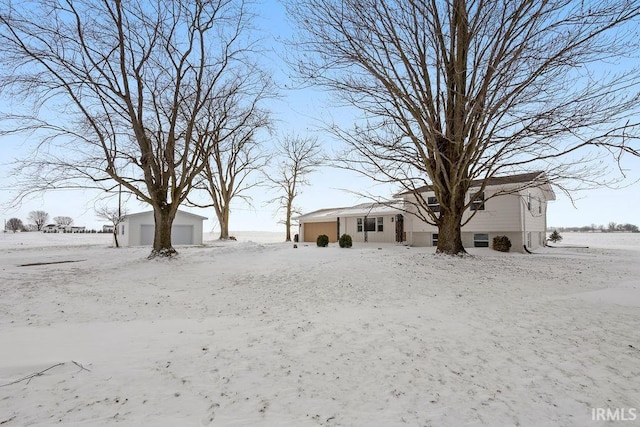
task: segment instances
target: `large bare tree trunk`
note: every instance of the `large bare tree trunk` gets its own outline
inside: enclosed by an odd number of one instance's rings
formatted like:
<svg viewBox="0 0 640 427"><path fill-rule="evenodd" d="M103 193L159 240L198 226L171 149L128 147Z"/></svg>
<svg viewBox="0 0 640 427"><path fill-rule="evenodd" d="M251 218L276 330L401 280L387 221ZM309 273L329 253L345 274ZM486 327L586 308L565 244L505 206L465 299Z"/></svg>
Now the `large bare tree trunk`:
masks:
<svg viewBox="0 0 640 427"><path fill-rule="evenodd" d="M225 204L220 211L216 211L220 226L221 230L220 231L220 235L219 240L228 240L230 236L229 235L229 226L230 208L228 204Z"/></svg>
<svg viewBox="0 0 640 427"><path fill-rule="evenodd" d="M159 207L154 207L155 230L153 246L153 250L149 256L151 258L158 256L171 256L177 254L177 251L172 247L171 238L171 233L173 221L177 210L170 205Z"/></svg>
<svg viewBox="0 0 640 427"><path fill-rule="evenodd" d="M441 204L441 214L438 223L438 238L437 253L443 253L451 255L461 255L466 253L462 243L461 234L462 213L464 212L465 196L464 191L459 190L451 193L451 197L445 204Z"/></svg>
<svg viewBox="0 0 640 427"><path fill-rule="evenodd" d="M285 226L286 228L286 237L285 241L290 243L291 239L291 224L292 208L292 204L288 202L286 212Z"/></svg>

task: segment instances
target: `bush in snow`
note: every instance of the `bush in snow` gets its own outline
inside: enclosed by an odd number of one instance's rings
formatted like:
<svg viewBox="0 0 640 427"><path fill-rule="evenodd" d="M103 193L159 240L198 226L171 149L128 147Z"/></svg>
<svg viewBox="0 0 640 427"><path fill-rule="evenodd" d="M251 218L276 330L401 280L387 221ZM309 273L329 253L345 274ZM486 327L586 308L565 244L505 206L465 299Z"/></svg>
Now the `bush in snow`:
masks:
<svg viewBox="0 0 640 427"><path fill-rule="evenodd" d="M561 235L556 231L558 230L554 230L551 235L550 235L548 240L554 243L561 241L563 239Z"/></svg>
<svg viewBox="0 0 640 427"><path fill-rule="evenodd" d="M317 239L317 246L320 247L327 247L329 243L329 240L328 236L323 234L324 235L319 235Z"/></svg>
<svg viewBox="0 0 640 427"><path fill-rule="evenodd" d="M339 242L339 246L342 248L351 248L352 246L352 240L351 236L347 234L344 234L340 237Z"/></svg>
<svg viewBox="0 0 640 427"><path fill-rule="evenodd" d="M512 245L510 239L506 236L495 236L493 239L493 246L492 244L493 249L498 251L505 252L509 252Z"/></svg>

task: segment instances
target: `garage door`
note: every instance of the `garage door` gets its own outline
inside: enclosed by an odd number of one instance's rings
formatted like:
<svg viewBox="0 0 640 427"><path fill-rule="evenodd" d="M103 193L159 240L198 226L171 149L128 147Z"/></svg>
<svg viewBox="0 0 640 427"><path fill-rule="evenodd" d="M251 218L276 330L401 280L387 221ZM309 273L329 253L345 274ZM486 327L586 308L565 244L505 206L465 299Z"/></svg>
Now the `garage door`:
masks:
<svg viewBox="0 0 640 427"><path fill-rule="evenodd" d="M172 245L188 245L193 244L193 225L173 225L172 230ZM142 224L141 227L141 245L146 246L151 246L153 243L155 231L155 225Z"/></svg>
<svg viewBox="0 0 640 427"><path fill-rule="evenodd" d="M152 224L144 224L142 225L141 226L141 235L140 239L141 245L145 246L149 246L153 245L155 229L155 226Z"/></svg>
<svg viewBox="0 0 640 427"><path fill-rule="evenodd" d="M337 241L337 222L321 222L317 223L304 223L304 242L316 242L318 235L324 234L329 237L329 241L333 243Z"/></svg>
<svg viewBox="0 0 640 427"><path fill-rule="evenodd" d="M193 225L173 225L172 230L172 245L188 245L193 244Z"/></svg>

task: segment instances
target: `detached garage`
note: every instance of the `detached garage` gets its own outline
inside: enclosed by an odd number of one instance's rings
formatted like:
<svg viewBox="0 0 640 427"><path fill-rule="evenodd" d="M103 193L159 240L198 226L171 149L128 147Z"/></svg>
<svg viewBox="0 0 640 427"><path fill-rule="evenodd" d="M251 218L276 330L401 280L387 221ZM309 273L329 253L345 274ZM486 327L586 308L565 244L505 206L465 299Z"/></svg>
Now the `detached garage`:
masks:
<svg viewBox="0 0 640 427"><path fill-rule="evenodd" d="M155 226L153 211L147 211L126 216L124 221L119 225L118 236L119 243L123 246L151 246L154 240ZM178 210L176 214L172 227L172 245L201 245L203 240L203 221L208 218L202 216Z"/></svg>

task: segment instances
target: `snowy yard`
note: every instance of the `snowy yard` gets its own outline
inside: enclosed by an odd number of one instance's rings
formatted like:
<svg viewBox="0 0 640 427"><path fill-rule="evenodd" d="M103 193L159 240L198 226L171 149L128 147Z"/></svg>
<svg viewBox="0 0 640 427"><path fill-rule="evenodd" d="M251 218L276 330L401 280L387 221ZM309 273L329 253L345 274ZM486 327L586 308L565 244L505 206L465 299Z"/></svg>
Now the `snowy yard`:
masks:
<svg viewBox="0 0 640 427"><path fill-rule="evenodd" d="M638 420L619 424L634 425L640 421L640 234L565 234L563 244L590 248L548 248L533 255L500 254L489 249L471 249L472 257L456 259L434 255L434 249L372 244L345 249L274 243L274 235L240 235L237 242L208 241L204 247L179 247L180 256L173 260L145 260L150 248L111 248L109 235L4 234L0 236L0 426L45 425L254 426L463 426L537 425L592 426L612 424L592 419L593 408L638 408Z"/></svg>

